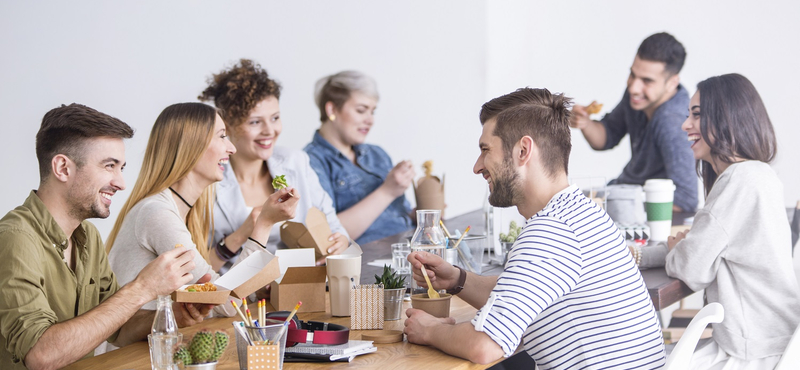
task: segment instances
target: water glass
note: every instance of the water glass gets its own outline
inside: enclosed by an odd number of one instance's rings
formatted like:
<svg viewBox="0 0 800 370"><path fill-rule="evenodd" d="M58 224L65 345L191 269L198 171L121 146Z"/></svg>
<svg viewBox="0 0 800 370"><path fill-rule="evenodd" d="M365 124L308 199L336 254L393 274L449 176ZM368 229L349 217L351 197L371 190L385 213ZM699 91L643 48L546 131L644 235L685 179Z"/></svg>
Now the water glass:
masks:
<svg viewBox="0 0 800 370"><path fill-rule="evenodd" d="M151 366L152 370L177 370L178 368L174 362L173 357L176 347L182 342L182 336L181 332L176 334L149 334L148 337L151 361Z"/></svg>
<svg viewBox="0 0 800 370"><path fill-rule="evenodd" d="M408 257L410 253L410 246L406 243L395 243L391 245L392 249L392 267L397 273L401 275L406 275L411 273L410 262L408 261Z"/></svg>

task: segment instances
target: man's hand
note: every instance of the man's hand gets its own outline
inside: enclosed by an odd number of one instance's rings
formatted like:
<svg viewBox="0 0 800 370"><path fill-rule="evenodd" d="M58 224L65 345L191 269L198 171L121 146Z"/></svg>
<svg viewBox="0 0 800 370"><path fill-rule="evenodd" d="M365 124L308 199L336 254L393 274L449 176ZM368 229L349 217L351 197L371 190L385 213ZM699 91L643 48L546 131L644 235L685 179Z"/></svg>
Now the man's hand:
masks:
<svg viewBox="0 0 800 370"><path fill-rule="evenodd" d="M691 229L687 229L683 231L678 233L675 237L669 236L667 242L669 251L671 251L677 244L679 242L684 239L690 230Z"/></svg>
<svg viewBox="0 0 800 370"><path fill-rule="evenodd" d="M194 325L203 321L213 307L215 305L201 304L183 303L173 302L173 310L178 327L186 327ZM196 284L202 284L211 281L211 274L206 274L198 280Z"/></svg>
<svg viewBox="0 0 800 370"><path fill-rule="evenodd" d="M345 236L337 232L331 235L328 240L331 243L327 250L328 255L340 254L348 248L349 244L349 239ZM316 260L316 265L320 266L325 264L326 260L324 259L327 257L324 257L317 261Z"/></svg>
<svg viewBox="0 0 800 370"><path fill-rule="evenodd" d="M404 325L405 325L404 332L407 336L407 339L409 343L424 345L430 345L431 343L429 334L432 330L436 330L436 326L441 325L455 325L455 319L451 317L443 318L437 318L420 309L409 308L406 312L408 319L405 320Z"/></svg>
<svg viewBox="0 0 800 370"><path fill-rule="evenodd" d="M457 283L460 275L460 270L448 263L438 256L427 252L411 252L407 259L411 263L412 271L412 276L419 286L424 287L428 287L421 271L421 267L424 263L428 275L435 290L449 289L454 287Z"/></svg>
<svg viewBox="0 0 800 370"><path fill-rule="evenodd" d="M590 119L585 106L578 105L574 105L572 109L572 113L570 116L570 127L583 130L593 121Z"/></svg>
<svg viewBox="0 0 800 370"><path fill-rule="evenodd" d="M193 280L191 272L195 267L193 260L195 252L182 245L161 255L157 258L146 265L139 273L134 281L137 285L149 290L147 298L145 302L153 300L159 295L167 295Z"/></svg>
<svg viewBox="0 0 800 370"><path fill-rule="evenodd" d="M415 176L415 172L412 163L406 160L399 163L391 169L382 185L394 198L398 197L404 194L405 190L410 186Z"/></svg>
<svg viewBox="0 0 800 370"><path fill-rule="evenodd" d="M256 223L263 224L273 225L279 222L288 220L294 218L300 194L292 188L282 188L269 196L261 208L261 212L257 218Z"/></svg>

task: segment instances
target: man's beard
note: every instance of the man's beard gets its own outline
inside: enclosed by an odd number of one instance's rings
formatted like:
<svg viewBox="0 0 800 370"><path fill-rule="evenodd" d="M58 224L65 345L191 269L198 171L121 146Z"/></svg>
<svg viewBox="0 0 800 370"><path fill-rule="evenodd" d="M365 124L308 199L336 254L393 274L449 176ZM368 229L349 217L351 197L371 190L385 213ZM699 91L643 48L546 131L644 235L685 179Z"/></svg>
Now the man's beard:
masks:
<svg viewBox="0 0 800 370"><path fill-rule="evenodd" d="M110 209L103 204L99 204L99 192L93 192L87 187L83 187L83 184L76 184L68 193L68 199L70 199L71 206L69 212L71 216L78 220L83 220L91 218L107 218L110 214Z"/></svg>
<svg viewBox="0 0 800 370"><path fill-rule="evenodd" d="M492 190L489 196L488 200L491 205L497 207L508 207L515 206L519 198L520 180L519 175L505 162L497 169L496 173L492 175Z"/></svg>

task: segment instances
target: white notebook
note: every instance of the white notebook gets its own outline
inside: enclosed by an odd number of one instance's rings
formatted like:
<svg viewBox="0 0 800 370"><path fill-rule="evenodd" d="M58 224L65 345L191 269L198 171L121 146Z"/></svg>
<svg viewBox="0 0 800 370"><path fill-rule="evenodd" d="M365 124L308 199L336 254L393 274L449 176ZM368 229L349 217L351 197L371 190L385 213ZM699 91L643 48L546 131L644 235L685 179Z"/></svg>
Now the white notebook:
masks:
<svg viewBox="0 0 800 370"><path fill-rule="evenodd" d="M355 340L350 340L346 343L338 345L327 345L300 343L291 347L286 347L285 351L288 353L304 353L317 354L340 355L345 355L373 348L373 341Z"/></svg>

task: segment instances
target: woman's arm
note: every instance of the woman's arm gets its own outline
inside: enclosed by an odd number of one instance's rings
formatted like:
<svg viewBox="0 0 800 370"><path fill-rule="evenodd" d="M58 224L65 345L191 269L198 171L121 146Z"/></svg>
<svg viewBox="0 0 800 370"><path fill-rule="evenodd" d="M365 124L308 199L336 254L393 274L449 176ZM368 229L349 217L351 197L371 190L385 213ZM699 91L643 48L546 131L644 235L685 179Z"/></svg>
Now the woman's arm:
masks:
<svg viewBox="0 0 800 370"><path fill-rule="evenodd" d="M402 161L395 166L387 175L384 183L363 199L346 210L336 213L339 219L351 238L356 239L362 235L369 227L396 198L403 195L405 191L411 184L415 175L412 165L409 161Z"/></svg>

